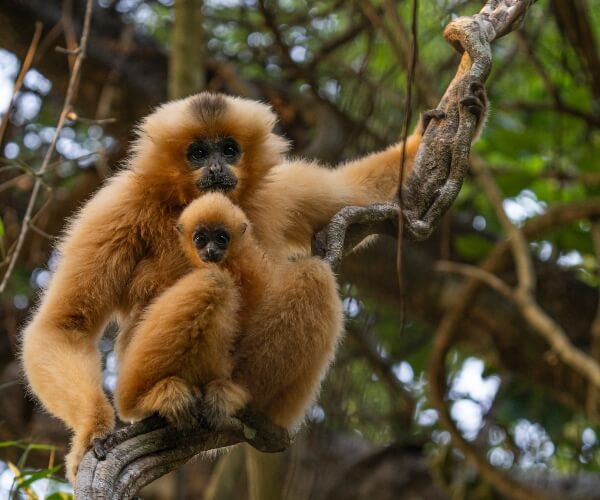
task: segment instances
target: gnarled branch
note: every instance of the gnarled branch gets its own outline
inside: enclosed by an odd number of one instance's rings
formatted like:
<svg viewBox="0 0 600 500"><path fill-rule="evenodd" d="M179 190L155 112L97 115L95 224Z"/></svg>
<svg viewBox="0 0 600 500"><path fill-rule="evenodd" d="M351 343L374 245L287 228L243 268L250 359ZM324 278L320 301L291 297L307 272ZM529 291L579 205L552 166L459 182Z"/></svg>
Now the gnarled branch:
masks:
<svg viewBox="0 0 600 500"><path fill-rule="evenodd" d="M78 472L75 496L79 499L100 499L129 500L144 486L187 462L191 458L205 451L220 449L245 441L262 452L279 452L285 450L291 443L291 438L287 431L271 423L263 416L246 409L238 418L231 418L229 422L218 430L210 430L200 427L183 432L167 425L161 417L154 416L114 432L103 444L103 450L108 453L106 457L99 457L97 452L91 450L85 455Z"/></svg>
<svg viewBox="0 0 600 500"><path fill-rule="evenodd" d="M408 237L421 240L430 236L438 222L454 201L462 185L467 168L471 144L477 123L476 117L460 105L461 98L466 97L472 83L484 83L491 69L491 42L512 31L520 25L532 0L489 0L478 15L457 18L445 28L444 37L460 52L464 52L457 72L437 107L445 113L447 118L439 121L435 120L428 126L416 157L413 169L403 188L404 215Z"/></svg>

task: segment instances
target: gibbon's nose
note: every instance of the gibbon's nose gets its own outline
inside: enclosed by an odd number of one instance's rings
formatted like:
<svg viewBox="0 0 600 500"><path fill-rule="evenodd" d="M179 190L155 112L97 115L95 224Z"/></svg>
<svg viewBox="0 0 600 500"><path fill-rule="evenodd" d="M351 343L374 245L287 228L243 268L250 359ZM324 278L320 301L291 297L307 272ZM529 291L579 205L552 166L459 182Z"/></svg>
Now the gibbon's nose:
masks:
<svg viewBox="0 0 600 500"><path fill-rule="evenodd" d="M222 257L222 252L216 249L211 246L207 246L204 251L202 256L205 261L214 263L220 261Z"/></svg>
<svg viewBox="0 0 600 500"><path fill-rule="evenodd" d="M217 161L212 161L209 165L208 169L211 175L216 177L222 173L222 169L219 162Z"/></svg>

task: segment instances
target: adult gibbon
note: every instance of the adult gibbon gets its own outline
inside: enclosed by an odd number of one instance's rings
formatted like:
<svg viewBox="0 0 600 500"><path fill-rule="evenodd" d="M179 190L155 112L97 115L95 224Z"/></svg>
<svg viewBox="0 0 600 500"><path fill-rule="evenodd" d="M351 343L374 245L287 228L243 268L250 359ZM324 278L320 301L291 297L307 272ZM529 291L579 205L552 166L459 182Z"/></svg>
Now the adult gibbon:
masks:
<svg viewBox="0 0 600 500"><path fill-rule="evenodd" d="M115 400L119 416L124 420L138 420L154 413L162 414L173 425L183 427L191 425L201 416L216 428L248 402L278 424L289 427L301 421L306 408L314 398L326 369L333 358L336 345L342 331L343 315L335 280L328 266L317 258L275 259L262 250L253 236L250 223L243 212L221 193L210 193L195 200L183 212L177 225L184 251L197 269L182 278L158 297L146 310L121 356ZM311 363L290 362L290 349L300 349ZM303 344L288 345L290 337L281 334L293 330ZM289 356L286 364L279 356ZM320 315L310 314L317 307Z"/></svg>
<svg viewBox="0 0 600 500"><path fill-rule="evenodd" d="M127 167L112 177L73 218L59 244L61 259L30 323L26 326L22 338L22 359L31 390L51 413L63 420L75 432L67 459L67 477L73 482L80 459L94 440L108 434L114 427L114 412L102 388L100 352L97 345L107 320L117 318L127 335L150 301L192 269L172 230L183 208L202 193L221 190L247 214L259 244L274 256L310 256L312 233L324 226L337 211L348 205L362 205L391 200L397 192L402 144L398 143L381 152L329 169L311 161L287 159L287 142L272 131L276 118L268 106L254 101L209 92L165 104L141 122ZM287 337L287 349L270 361L274 378L287 371L290 362L310 364L318 361L301 348L303 340L294 329L280 332ZM406 164L409 170L421 139L422 126L406 142ZM279 315L309 314L320 316L318 301L313 311L299 311L287 303ZM255 352L254 364L264 363L261 357L269 355L268 345Z"/></svg>

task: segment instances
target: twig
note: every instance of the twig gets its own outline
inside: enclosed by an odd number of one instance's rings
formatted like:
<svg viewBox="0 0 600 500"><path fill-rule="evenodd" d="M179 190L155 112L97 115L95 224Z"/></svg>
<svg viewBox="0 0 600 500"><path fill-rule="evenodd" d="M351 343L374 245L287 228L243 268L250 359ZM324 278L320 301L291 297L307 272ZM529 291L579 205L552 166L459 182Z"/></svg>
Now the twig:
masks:
<svg viewBox="0 0 600 500"><path fill-rule="evenodd" d="M528 246L522 233L510 220L506 214L502 205L503 197L494 180L489 171L485 168L480 160L473 159L471 162L471 167L493 207L505 232L515 260L518 278L518 285L522 293L527 294L533 293L535 289L535 279L533 265Z"/></svg>
<svg viewBox="0 0 600 500"><path fill-rule="evenodd" d="M10 115L14 106L17 94L20 92L25 77L30 68L36 53L43 27L41 22L36 22L34 35L22 64L14 85L13 94L8 107L4 114L0 123L0 151L4 142L4 137L8 126Z"/></svg>
<svg viewBox="0 0 600 500"><path fill-rule="evenodd" d="M401 421L397 423L399 428L405 429L408 432L415 410L415 399L400 381L396 375L389 360L382 356L377 350L367 324L367 328L350 328L351 338L355 341L359 348L361 353L373 369L387 385L392 401L398 401L401 405L396 404L396 415Z"/></svg>
<svg viewBox="0 0 600 500"><path fill-rule="evenodd" d="M512 299L514 292L505 282L495 275L488 271L479 267L456 262L444 261L438 261L435 265L435 270L440 272L460 274L480 281L484 283L499 293L506 298Z"/></svg>
<svg viewBox="0 0 600 500"><path fill-rule="evenodd" d="M402 269L403 258L404 210L404 202L403 193L404 177L406 158L406 149L408 134L408 130L412 114L412 93L416 67L417 67L418 49L417 25L418 13L418 0L413 0L412 5L412 12L411 35L412 35L410 57L406 79L407 91L402 128L402 150L399 168L399 179L397 196L399 205L398 222L398 236L396 256L396 269L399 289L400 323L400 332L402 333L404 328L405 312L405 304L403 274L403 267ZM384 4L387 10L391 10L393 19L397 18L397 12L389 0L385 0ZM397 23L401 24L398 18Z"/></svg>
<svg viewBox="0 0 600 500"><path fill-rule="evenodd" d="M456 331L468 306L465 302L454 308L443 320L436 332L427 370L429 395L430 401L437 411L441 423L451 434L453 444L464 454L465 458L476 466L483 477L487 480L500 492L508 498L522 500L541 499L546 498L540 492L518 482L505 473L491 465L487 460L484 454L480 453L476 448L463 437L450 415L447 403L445 399L446 387L446 355L454 340Z"/></svg>
<svg viewBox="0 0 600 500"><path fill-rule="evenodd" d="M67 115L71 110L74 97L77 91L82 64L86 54L93 4L92 0L86 0L86 8L84 16L83 30L79 46L81 50L76 57L70 77L64 103L50 144L44 156L40 169L38 170L36 180L26 210L18 237L16 246L12 254L6 271L0 284L0 294L4 292L17 261L30 226L32 215L37 198L42 185L42 181L41 177L46 173L61 131L64 125Z"/></svg>

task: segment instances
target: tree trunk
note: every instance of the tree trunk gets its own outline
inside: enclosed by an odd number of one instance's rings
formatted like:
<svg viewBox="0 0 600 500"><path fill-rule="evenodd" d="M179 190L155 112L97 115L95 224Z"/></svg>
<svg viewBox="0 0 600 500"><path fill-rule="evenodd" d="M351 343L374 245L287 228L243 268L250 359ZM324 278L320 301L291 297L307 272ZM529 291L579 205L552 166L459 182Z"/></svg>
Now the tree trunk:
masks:
<svg viewBox="0 0 600 500"><path fill-rule="evenodd" d="M202 0L176 0L174 9L175 15L175 20L171 36L171 51L169 61L169 74L168 95L169 99L175 99L187 96L201 91L205 84L205 61L204 36L202 22Z"/></svg>

